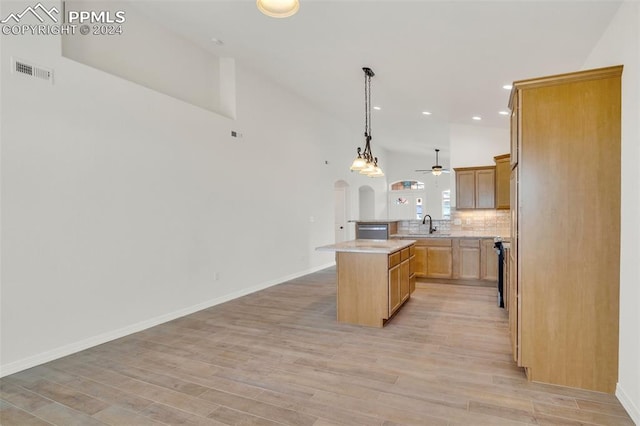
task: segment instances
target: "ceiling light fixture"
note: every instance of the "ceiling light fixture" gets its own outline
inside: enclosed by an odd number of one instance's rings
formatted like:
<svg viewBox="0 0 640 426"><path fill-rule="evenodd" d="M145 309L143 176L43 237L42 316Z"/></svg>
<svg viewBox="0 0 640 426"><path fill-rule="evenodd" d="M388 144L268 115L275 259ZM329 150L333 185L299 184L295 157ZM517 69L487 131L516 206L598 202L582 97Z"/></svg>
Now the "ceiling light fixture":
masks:
<svg viewBox="0 0 640 426"><path fill-rule="evenodd" d="M432 115L432 113L428 111L423 111L422 114L425 115Z"/></svg>
<svg viewBox="0 0 640 426"><path fill-rule="evenodd" d="M271 17L278 18L284 18L289 17L293 15L298 12L299 6L299 0L257 0L256 4L258 9L264 14Z"/></svg>
<svg viewBox="0 0 640 426"><path fill-rule="evenodd" d="M385 175L377 164L378 158L373 156L371 149L370 142L372 138L371 131L371 79L375 74L370 68L364 67L363 69L365 77L365 130L364 134L365 138L365 145L364 152L359 146L357 149L357 156L354 160L350 168L353 171L358 171L362 174L371 177L381 177Z"/></svg>
<svg viewBox="0 0 640 426"><path fill-rule="evenodd" d="M378 106L374 106L373 109L376 110L381 110L381 107Z"/></svg>
<svg viewBox="0 0 640 426"><path fill-rule="evenodd" d="M482 120L483 119L479 116L473 116L472 119L478 121Z"/></svg>
<svg viewBox="0 0 640 426"><path fill-rule="evenodd" d="M502 89L510 90L512 89L512 85L508 84L501 86L504 88Z"/></svg>
<svg viewBox="0 0 640 426"><path fill-rule="evenodd" d="M505 116L507 116L511 114L507 111L499 111L499 114Z"/></svg>
<svg viewBox="0 0 640 426"><path fill-rule="evenodd" d="M431 172L434 176L438 176L442 174L443 172L446 173L450 173L450 170L446 169L443 168L439 163L439 157L438 155L440 150L436 148L435 150L436 154L436 164L430 169L426 169L414 170L417 172Z"/></svg>

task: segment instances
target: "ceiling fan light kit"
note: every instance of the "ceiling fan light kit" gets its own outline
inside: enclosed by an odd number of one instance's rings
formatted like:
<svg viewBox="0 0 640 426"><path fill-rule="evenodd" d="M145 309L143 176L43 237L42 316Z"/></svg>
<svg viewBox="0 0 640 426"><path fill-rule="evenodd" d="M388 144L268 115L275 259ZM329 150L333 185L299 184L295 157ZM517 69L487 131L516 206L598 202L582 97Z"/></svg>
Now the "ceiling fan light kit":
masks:
<svg viewBox="0 0 640 426"><path fill-rule="evenodd" d="M256 4L258 9L264 14L271 17L278 18L284 18L289 17L295 14L299 9L299 0L257 0Z"/></svg>
<svg viewBox="0 0 640 426"><path fill-rule="evenodd" d="M363 69L365 77L365 130L364 134L365 138L365 146L363 151L359 146L357 149L357 156L352 163L350 170L353 171L359 171L359 173L370 177L380 177L385 176L378 164L378 158L373 156L370 143L372 138L371 131L371 103L370 99L371 91L371 79L375 74L370 68L364 67Z"/></svg>
<svg viewBox="0 0 640 426"><path fill-rule="evenodd" d="M426 172L430 171L434 176L440 176L443 172L447 173L451 172L447 169L445 169L440 165L439 164L439 159L438 155L440 150L436 148L435 150L436 154L436 163L431 169L421 170L414 170L417 172Z"/></svg>

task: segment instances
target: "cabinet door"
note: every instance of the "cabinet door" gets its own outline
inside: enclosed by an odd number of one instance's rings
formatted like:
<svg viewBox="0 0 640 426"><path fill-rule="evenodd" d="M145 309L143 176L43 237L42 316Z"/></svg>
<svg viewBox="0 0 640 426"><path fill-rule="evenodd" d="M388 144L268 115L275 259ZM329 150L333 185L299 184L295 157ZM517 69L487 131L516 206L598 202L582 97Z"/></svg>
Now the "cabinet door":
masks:
<svg viewBox="0 0 640 426"><path fill-rule="evenodd" d="M460 240L459 253L459 278L464 279L473 279L477 280L480 279L480 240L474 239L471 240L464 239Z"/></svg>
<svg viewBox="0 0 640 426"><path fill-rule="evenodd" d="M503 158L496 159L496 177L495 175L496 197L495 204L497 209L510 209L510 173L511 169L509 161L509 157L508 155Z"/></svg>
<svg viewBox="0 0 640 426"><path fill-rule="evenodd" d="M510 157L510 163L511 169L517 165L519 158L519 152L518 148L519 144L519 113L520 109L519 100L519 93L516 91L513 96L512 105L511 121L510 126L511 134Z"/></svg>
<svg viewBox="0 0 640 426"><path fill-rule="evenodd" d="M476 194L475 198L476 202L475 207L479 209L487 209L495 207L495 168L483 170L477 170L475 178L476 180L475 188Z"/></svg>
<svg viewBox="0 0 640 426"><path fill-rule="evenodd" d="M432 278L452 278L452 251L451 247L427 247L427 277Z"/></svg>
<svg viewBox="0 0 640 426"><path fill-rule="evenodd" d="M522 366L522 351L521 342L522 334L521 325L522 313L521 290L518 271L518 248L519 244L518 237L518 219L519 215L518 206L518 172L519 168L516 164L511 173L510 187L511 209L510 207L511 218L511 238L509 256L509 267L510 303L509 319L512 341L513 356L518 366Z"/></svg>
<svg viewBox="0 0 640 426"><path fill-rule="evenodd" d="M414 268L414 272L416 277L427 277L427 247L423 246L415 246Z"/></svg>
<svg viewBox="0 0 640 426"><path fill-rule="evenodd" d="M401 303L401 269L399 264L389 269L389 317L397 310Z"/></svg>
<svg viewBox="0 0 640 426"><path fill-rule="evenodd" d="M462 171L456 171L456 209L474 209L476 204L475 177L476 175L474 170L466 170Z"/></svg>
<svg viewBox="0 0 640 426"><path fill-rule="evenodd" d="M493 281L497 282L498 276L498 257L497 253L494 248L494 241L491 239L483 239L481 245L481 279L484 280Z"/></svg>
<svg viewBox="0 0 640 426"><path fill-rule="evenodd" d="M400 299L402 303L409 298L411 292L410 275L411 277L410 270L410 261L411 260L407 259L400 264Z"/></svg>

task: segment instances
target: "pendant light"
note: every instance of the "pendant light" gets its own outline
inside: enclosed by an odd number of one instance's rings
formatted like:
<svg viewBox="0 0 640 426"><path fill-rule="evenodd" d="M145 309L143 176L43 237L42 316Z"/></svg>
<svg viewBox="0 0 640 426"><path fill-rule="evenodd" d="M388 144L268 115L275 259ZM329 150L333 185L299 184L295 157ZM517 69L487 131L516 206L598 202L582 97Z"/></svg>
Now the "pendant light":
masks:
<svg viewBox="0 0 640 426"><path fill-rule="evenodd" d="M365 79L365 130L364 134L365 138L365 146L363 151L359 146L357 149L357 156L354 160L350 168L353 171L358 171L362 174L371 177L381 177L385 175L377 163L377 157L374 157L371 150L370 142L372 138L371 131L371 78L376 74L369 68L365 67L363 68Z"/></svg>
<svg viewBox="0 0 640 426"><path fill-rule="evenodd" d="M257 8L264 14L271 17L280 18L285 18L294 15L298 11L299 7L299 0L257 0Z"/></svg>

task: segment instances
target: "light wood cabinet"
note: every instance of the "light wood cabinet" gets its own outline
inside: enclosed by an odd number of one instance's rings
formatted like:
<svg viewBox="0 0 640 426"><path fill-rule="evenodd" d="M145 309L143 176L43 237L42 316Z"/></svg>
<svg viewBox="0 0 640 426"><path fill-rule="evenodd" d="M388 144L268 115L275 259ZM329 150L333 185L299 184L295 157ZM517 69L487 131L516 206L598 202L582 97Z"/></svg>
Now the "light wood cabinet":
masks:
<svg viewBox="0 0 640 426"><path fill-rule="evenodd" d="M400 307L402 301L401 286L401 268L399 263L389 269L389 287L388 310L390 316Z"/></svg>
<svg viewBox="0 0 640 426"><path fill-rule="evenodd" d="M455 168L456 180L456 209L490 209L495 208L495 182L496 166L483 166L479 167Z"/></svg>
<svg viewBox="0 0 640 426"><path fill-rule="evenodd" d="M480 276L480 280L497 281L498 277L498 256L496 251L495 251L493 239L481 239L481 258L480 262L481 266Z"/></svg>
<svg viewBox="0 0 640 426"><path fill-rule="evenodd" d="M415 246L414 269L416 277L427 277L427 248L423 241L424 240L417 240Z"/></svg>
<svg viewBox="0 0 640 426"><path fill-rule="evenodd" d="M458 272L454 278L480 280L480 239L460 239L458 246L458 254L455 258L457 264L455 270Z"/></svg>
<svg viewBox="0 0 640 426"><path fill-rule="evenodd" d="M493 239L469 238L432 238L430 239L420 239L416 241L415 252L416 265L415 276L423 278L433 278L451 280L459 280L476 281L481 280L497 282L498 260L493 247Z"/></svg>
<svg viewBox="0 0 640 426"><path fill-rule="evenodd" d="M510 154L504 154L504 155L493 157L496 164L495 177L495 205L496 209L510 209L510 190L509 186L511 169L510 160Z"/></svg>
<svg viewBox="0 0 640 426"><path fill-rule="evenodd" d="M452 278L453 265L452 262L452 240L444 238L432 238L430 239L420 239L416 241L415 254L416 265L415 274L418 277L431 278L443 278L447 279Z"/></svg>
<svg viewBox="0 0 640 426"><path fill-rule="evenodd" d="M611 393L615 391L618 376L619 300L621 87L622 66L514 82L510 103L512 112L512 162L515 188L511 203L513 237L511 252L514 257L510 270L511 287L519 298L516 309L509 307L510 323L517 331L515 357L526 370L530 380Z"/></svg>
<svg viewBox="0 0 640 426"><path fill-rule="evenodd" d="M412 269L413 261L412 246L389 255L389 308L388 315L390 316L409 298L412 291L412 279L413 281L413 288L415 288L415 277Z"/></svg>
<svg viewBox="0 0 640 426"><path fill-rule="evenodd" d="M410 298L412 287L415 288L415 277L413 269L414 261L413 245L389 254L379 253L336 251L337 289L337 318L339 322L378 327L382 327L389 318Z"/></svg>

